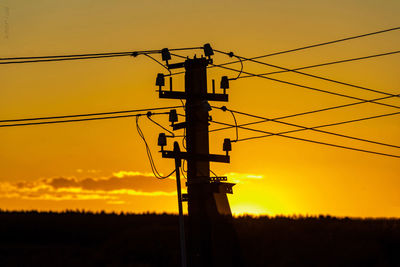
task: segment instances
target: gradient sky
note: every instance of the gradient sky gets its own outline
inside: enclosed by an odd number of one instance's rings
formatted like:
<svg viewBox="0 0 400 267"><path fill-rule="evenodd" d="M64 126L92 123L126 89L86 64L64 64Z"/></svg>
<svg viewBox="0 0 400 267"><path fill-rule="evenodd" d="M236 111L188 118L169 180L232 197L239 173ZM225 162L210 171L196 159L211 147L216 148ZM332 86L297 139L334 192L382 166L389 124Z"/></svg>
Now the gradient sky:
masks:
<svg viewBox="0 0 400 267"><path fill-rule="evenodd" d="M257 1L128 1L80 0L64 1L44 0L32 1L24 0L10 1L0 0L0 57L124 51L199 46L209 42L214 48L250 57L399 26L400 2L396 0L376 1L369 0L347 1L310 0L306 1ZM0 128L0 208L52 210L78 209L141 212L177 212L174 179L160 181L152 177L144 146L137 133L133 118L80 123ZM328 147L275 136L234 144L230 164L212 164L212 169L219 175L228 174L230 180L237 183L230 201L234 213L299 214L329 214L339 216L379 217L400 215L400 159ZM102 59L66 62L0 65L0 119L98 112L178 105L179 101L158 99L154 85L156 73L164 71L147 57ZM211 103L218 106L225 105L233 109L269 117L275 117L353 102L348 99L311 91L257 78L249 78L231 82L230 103ZM298 52L266 58L265 62L291 68L324 62L400 50L400 31L383 34ZM310 69L306 72L392 93L399 93L400 81L398 77L399 55ZM326 128L331 131L393 144L400 145L400 125L398 115L385 118ZM311 126L394 112L396 109L370 104L289 119L285 121ZM377 98L381 95L288 73L273 77L368 99ZM305 131L294 136L400 155L396 149ZM173 167L173 161L159 158L156 145L159 128L144 118L140 122L152 149L158 169L166 175ZM221 153L223 138L235 138L234 130L211 134L211 153ZM211 114L215 120L233 123L231 114L212 109ZM256 73L268 72L275 69L245 62L245 70ZM218 81L223 74L232 77L237 73L211 68L207 74ZM279 131L294 128L267 123L255 127L268 131ZM183 89L182 76L174 79L174 89ZM220 63L231 60L228 56L216 55L213 61ZM181 52L185 56L201 55L201 51ZM254 121L243 116L237 116L239 123ZM157 121L167 126L167 117L155 117ZM239 138L254 135L239 129ZM391 99L384 102L399 105L399 99Z"/></svg>

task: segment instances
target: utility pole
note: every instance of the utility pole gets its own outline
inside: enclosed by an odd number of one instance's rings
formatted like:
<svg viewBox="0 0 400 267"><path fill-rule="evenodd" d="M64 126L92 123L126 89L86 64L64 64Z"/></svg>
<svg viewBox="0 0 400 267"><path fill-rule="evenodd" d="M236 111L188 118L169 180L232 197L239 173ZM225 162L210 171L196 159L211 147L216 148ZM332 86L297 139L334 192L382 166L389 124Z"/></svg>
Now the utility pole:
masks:
<svg viewBox="0 0 400 267"><path fill-rule="evenodd" d="M185 122L177 123L170 119L174 130L186 128L186 152L178 152L162 150L162 157L167 158L179 158L187 160L187 193L182 199L188 201L188 266L194 267L199 266L241 266L241 261L239 257L236 235L232 223L232 215L226 193L232 193L232 188L234 184L225 182L228 177L210 177L210 162L230 163L228 152L231 144L223 145L227 155L217 155L209 153L209 122L211 118L209 114L210 106L207 101L229 101L225 89L228 87L223 88L223 93L216 93L213 80L212 94L207 91L207 65L213 62L211 58L213 54L210 44L204 46L205 57L189 59L182 63L168 64L170 57L167 49L162 50L163 60L167 61L168 69L185 68L185 91L173 91L171 85L169 90L161 90L164 83L164 78L162 74L158 74L156 83L159 87L159 97L170 99L185 99Z"/></svg>

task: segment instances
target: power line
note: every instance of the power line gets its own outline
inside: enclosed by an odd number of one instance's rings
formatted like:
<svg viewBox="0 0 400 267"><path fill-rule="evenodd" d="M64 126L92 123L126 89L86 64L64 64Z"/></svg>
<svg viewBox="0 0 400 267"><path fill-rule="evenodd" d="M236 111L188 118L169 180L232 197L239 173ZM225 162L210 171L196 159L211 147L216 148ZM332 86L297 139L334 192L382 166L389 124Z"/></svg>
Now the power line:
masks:
<svg viewBox="0 0 400 267"><path fill-rule="evenodd" d="M307 127L300 125L286 122L280 121L276 119L271 119L256 115L251 114L249 113L237 111L230 109L225 108L227 107L222 107L221 110L227 110L237 114L243 115L255 118L262 119L266 120L285 125L301 128L304 130L310 130L322 133L341 137L355 140L360 141L366 142L389 147L400 148L400 146L389 144L384 143L366 139L355 137L337 133L332 132L318 129L322 127ZM235 124L237 130L237 124ZM333 124L334 125L339 125L337 124Z"/></svg>
<svg viewBox="0 0 400 267"><path fill-rule="evenodd" d="M350 123L379 118L396 115L400 114L400 112L396 112L392 113L388 113L379 115L364 117L356 119L344 121L328 124L312 127L310 128L320 128L324 127L340 125ZM271 119L265 119L258 121L246 123L242 124L238 126L231 126L219 128L211 130L209 131L212 132L219 131L234 128L236 128L240 126L246 126L258 124L267 122L271 120L276 120L291 117L291 115L287 116L281 117L279 117ZM308 129L298 129L292 131L284 132L287 133L296 132L306 130ZM302 113L298 113L301 115L302 115ZM307 114L305 113L303 113L303 114Z"/></svg>
<svg viewBox="0 0 400 267"><path fill-rule="evenodd" d="M31 121L38 120L60 119L67 118L83 117L90 116L108 115L124 113L140 112L149 111L161 110L179 108L182 106L171 106L169 107L161 107L153 108L139 109L131 110L113 111L109 112L91 113L80 114L66 115L52 116L44 117L26 118L18 119L0 120L0 123L9 122Z"/></svg>
<svg viewBox="0 0 400 267"><path fill-rule="evenodd" d="M78 57L99 56L108 55L125 54L132 55L133 53L140 54L159 53L162 51L160 50L142 50L140 51L135 51L113 52L96 53L82 54L76 54L60 55L42 56L20 57L14 57L0 58L0 61L5 60L18 60L37 59L60 58L73 57ZM189 47L185 48L172 48L168 50L170 51L179 51L186 50L203 49L203 47Z"/></svg>
<svg viewBox="0 0 400 267"><path fill-rule="evenodd" d="M375 35L392 31L399 30L400 28L400 27L393 27L395 28L384 29L386 30L377 31L359 35L344 38L315 44L301 47L293 49L285 50L278 52L271 53L259 56L253 57L250 58L252 59L258 59L277 55L289 53L297 51L304 50L321 46L337 43L341 42L360 38ZM231 61L233 62L228 62L220 65L227 65L237 63L240 61Z"/></svg>
<svg viewBox="0 0 400 267"><path fill-rule="evenodd" d="M370 55L361 57L346 59L322 63L295 68L294 68L290 70L300 70L313 68L337 64L349 62L362 60L367 59L384 56L397 54L400 53L400 49L395 51L387 52L383 53ZM281 71L276 71L258 74L264 76L269 75L287 72L289 72L285 70L279 70ZM235 63L239 63L241 61L235 61L233 62L225 62L227 63L218 64L218 66L222 66ZM183 71L179 72L176 72L165 76L171 76L175 75L182 74L185 72ZM240 75L240 78L254 77L252 75ZM217 67L212 65L207 67L208 68L212 68Z"/></svg>
<svg viewBox="0 0 400 267"><path fill-rule="evenodd" d="M82 119L60 120L53 121L37 122L24 123L14 124L4 124L0 125L0 127L10 127L23 126L36 125L51 124L62 123L77 122L88 121L97 120L112 119L121 118L134 117L138 117L146 115L147 114L129 114L127 115L110 116L104 117L84 118ZM162 113L152 113L152 115L170 114L168 112L164 112Z"/></svg>
<svg viewBox="0 0 400 267"><path fill-rule="evenodd" d="M290 71L294 71L299 70L314 68L318 67L331 65L336 64L349 62L367 59L383 56L390 55L392 55L400 53L400 50L395 50L397 51L394 51L378 54L354 58L340 60L322 63L311 65L295 68L288 70L283 70L270 72L259 74L262 75L270 75L274 74L283 73ZM239 78L244 78L251 77L253 76L248 76L244 75L246 76L242 76Z"/></svg>
<svg viewBox="0 0 400 267"><path fill-rule="evenodd" d="M266 54L259 56L249 58L249 60L264 58L277 55L289 53L297 51L304 50L321 46L342 42L369 36L380 34L392 31L399 30L400 27L396 27L373 32L344 38L315 44L301 47L272 53ZM400 52L395 50L395 52L391 52L383 54L368 56L360 58L348 60L339 61L330 63L306 67L307 68L315 67L346 62L370 58L378 56L388 55ZM219 66L223 66L242 62L238 60L210 66L207 68L213 68ZM177 72L170 75L183 74L185 72Z"/></svg>
<svg viewBox="0 0 400 267"><path fill-rule="evenodd" d="M149 112L146 114L148 119L153 123L165 131L171 134L171 137L175 137L175 134L171 131L166 128L157 122L152 119L151 117L153 114L154 113Z"/></svg>
<svg viewBox="0 0 400 267"><path fill-rule="evenodd" d="M142 131L139 125L139 116L137 116L136 119L136 125L137 131L139 135L142 139L145 145L146 151L150 164L152 171L154 175L157 179L165 179L171 176L176 171L175 169L167 175L166 176L162 176L158 171L157 169L148 144Z"/></svg>
<svg viewBox="0 0 400 267"><path fill-rule="evenodd" d="M130 55L134 52L132 51L128 52L116 52L98 53L82 54L62 55L42 56L21 57L12 57L0 58L0 61L9 60L26 60L47 59L51 59L77 57L88 57L99 56L120 55ZM147 51L135 51L138 53L153 53L157 51L158 50L149 51L151 50Z"/></svg>
<svg viewBox="0 0 400 267"><path fill-rule="evenodd" d="M0 61L6 61L4 62L0 62L0 64L11 64L26 63L49 62L55 61L76 60L88 59L103 58L113 57L130 56L136 56L142 54L160 53L162 50L146 50L142 51L138 51L118 52L96 53L84 54L60 55L43 56L21 57L10 57L0 58ZM168 50L170 51L177 51L199 49L203 49L203 47L189 47L185 48L174 48Z"/></svg>
<svg viewBox="0 0 400 267"><path fill-rule="evenodd" d="M321 92L333 95L340 96L346 98L358 100L372 103L384 106L400 109L400 106L392 105L374 101L372 100L366 100L361 98L355 97L348 95L330 91L300 84L295 83L283 80L273 78L264 76L258 74L254 74L249 72L242 71L242 73L244 73L253 76L262 78L281 83L290 85L307 89ZM239 70L219 65L214 65L214 66L225 69L230 70L235 72L239 72ZM394 95L392 96L396 96L398 95Z"/></svg>
<svg viewBox="0 0 400 267"><path fill-rule="evenodd" d="M308 142L334 147L350 150L368 153L385 156L397 158L400 158L400 156L391 154L384 153L373 151L356 148L346 146L338 145L330 143L319 141L308 139L290 136L283 133L274 133L266 131L254 129L242 126L237 126L240 128L251 131L256 132L267 134L269 135L267 136L278 136L296 140ZM253 137L240 139L236 142L239 142L259 138L268 137L266 136L259 136L257 137ZM236 127L230 124L214 121L211 122L222 125Z"/></svg>
<svg viewBox="0 0 400 267"><path fill-rule="evenodd" d="M117 54L113 55L104 55L100 56L82 57L74 57L58 58L42 59L32 60L14 61L10 61L0 62L0 64L11 64L30 63L49 62L63 61L78 60L90 59L105 58L117 57L130 56L130 54Z"/></svg>
<svg viewBox="0 0 400 267"><path fill-rule="evenodd" d="M307 73L292 69L260 61L236 55L234 55L238 58L267 66L277 68L283 70L287 72L293 72L302 75L322 80L339 84L356 88L363 90L369 91L386 95L395 96L395 95L382 91L368 88L361 86L360 86L345 82L343 82L329 78L324 77ZM231 56L232 52L229 53L214 49L214 51ZM255 76L246 76L245 78L254 77ZM244 78L242 75L242 77L237 77L236 79ZM242 68L239 73L239 74L242 73Z"/></svg>
<svg viewBox="0 0 400 267"><path fill-rule="evenodd" d="M334 92L321 89L313 87L295 83L283 80L273 78L264 76L257 74L255 74L241 70L239 70L224 66L220 65L216 65L212 63L209 64L213 65L213 66L233 71L235 72L248 74L248 75L262 78L282 83L294 86L312 90L321 92L334 95L352 99L359 100L363 102L368 102L384 106L400 109L400 106L392 105L374 101L376 100L366 100L361 98L355 97L348 95ZM185 57L180 55L171 53L171 55L182 58L186 58ZM390 97L396 97L399 95L390 95Z"/></svg>

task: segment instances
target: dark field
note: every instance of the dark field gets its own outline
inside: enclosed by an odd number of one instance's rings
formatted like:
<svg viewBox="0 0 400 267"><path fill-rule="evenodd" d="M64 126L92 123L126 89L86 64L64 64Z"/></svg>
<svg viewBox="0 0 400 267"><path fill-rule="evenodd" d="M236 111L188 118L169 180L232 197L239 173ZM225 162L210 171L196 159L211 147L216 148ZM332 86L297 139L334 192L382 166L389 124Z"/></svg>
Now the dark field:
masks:
<svg viewBox="0 0 400 267"><path fill-rule="evenodd" d="M136 215L98 214L71 212L64 213L7 212L0 212L0 266L179 266L179 250L178 217L174 215L156 215L152 214ZM284 217L269 218L265 217L257 218L245 217L235 218L234 223L239 237L243 260L247 266L400 266L400 219L340 219L329 217L290 218Z"/></svg>

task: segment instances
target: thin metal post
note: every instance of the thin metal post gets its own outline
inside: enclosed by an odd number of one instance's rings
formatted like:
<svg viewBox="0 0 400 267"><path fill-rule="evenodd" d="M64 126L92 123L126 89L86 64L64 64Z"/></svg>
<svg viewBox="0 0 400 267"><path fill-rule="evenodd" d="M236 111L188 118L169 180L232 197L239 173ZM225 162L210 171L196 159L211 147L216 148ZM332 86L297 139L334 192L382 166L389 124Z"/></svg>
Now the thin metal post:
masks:
<svg viewBox="0 0 400 267"><path fill-rule="evenodd" d="M175 169L177 188L178 201L179 217L180 238L181 254L181 266L183 267L187 267L186 252L185 232L184 229L184 220L182 204L181 184L180 179L180 174L181 160L179 157L175 157ZM174 153L175 151L177 156L178 155L180 151L179 144L175 140L174 145Z"/></svg>

